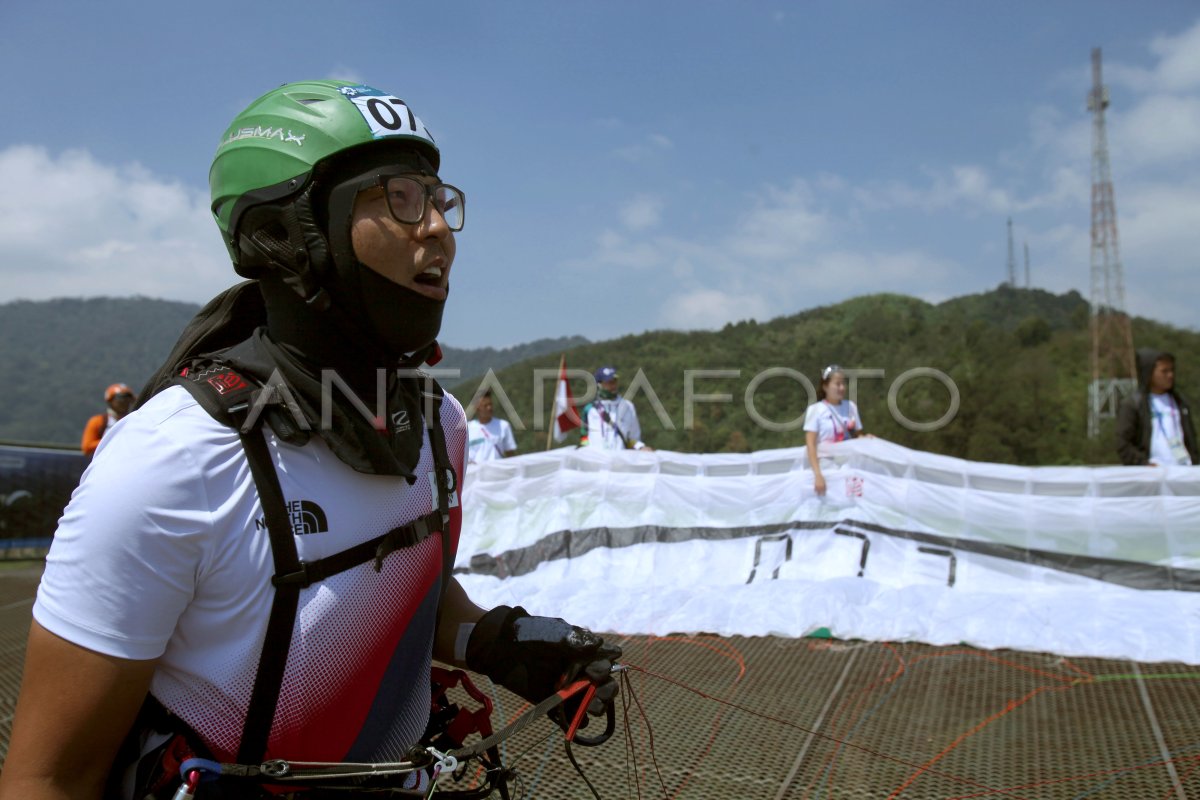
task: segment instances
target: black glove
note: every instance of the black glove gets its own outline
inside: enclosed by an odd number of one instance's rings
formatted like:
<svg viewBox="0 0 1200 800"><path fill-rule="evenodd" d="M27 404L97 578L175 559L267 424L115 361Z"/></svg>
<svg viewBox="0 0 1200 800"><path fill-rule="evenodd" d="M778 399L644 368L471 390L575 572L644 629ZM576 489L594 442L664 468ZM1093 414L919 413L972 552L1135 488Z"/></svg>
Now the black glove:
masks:
<svg viewBox="0 0 1200 800"><path fill-rule="evenodd" d="M534 704L541 702L564 686L585 677L598 687L587 711L600 715L617 694L618 686L611 674L612 663L623 653L619 647L605 643L602 637L558 618L531 616L521 607L498 606L484 615L472 631L466 650L466 662L469 669L482 674ZM582 696L578 695L551 713L551 717L566 730L574 716Z"/></svg>

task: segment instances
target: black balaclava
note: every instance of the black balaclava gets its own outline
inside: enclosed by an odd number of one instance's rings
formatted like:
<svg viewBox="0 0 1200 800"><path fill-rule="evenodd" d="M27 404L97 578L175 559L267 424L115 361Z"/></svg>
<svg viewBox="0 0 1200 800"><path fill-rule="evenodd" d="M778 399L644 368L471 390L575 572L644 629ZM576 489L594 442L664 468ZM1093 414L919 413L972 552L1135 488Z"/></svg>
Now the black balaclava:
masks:
<svg viewBox="0 0 1200 800"><path fill-rule="evenodd" d="M435 348L445 302L425 297L382 276L356 259L350 239L350 223L358 184L376 172L437 174L428 160L414 146L368 146L317 165L311 183L288 211L304 232L305 252L285 268L268 271L259 280L268 315L267 328L225 354L232 365L264 380L277 368L295 397L312 431L320 435L341 460L360 472L404 476L412 483L423 440L422 380L396 371L416 369ZM370 419L336 388L329 399L322 397L322 370L333 370L375 415L378 407L381 370L385 413ZM279 430L288 424L271 423L277 434L298 443L306 434ZM332 407L332 425L321 427L322 402ZM296 289L303 283L320 288L306 298ZM302 282L296 278L309 270Z"/></svg>
<svg viewBox="0 0 1200 800"><path fill-rule="evenodd" d="M335 307L355 311L351 324L361 328L390 361L399 362L433 344L440 329L445 300L434 300L391 281L360 262L354 252L350 232L354 202L362 181L382 172L394 173L403 172L436 177L436 171L420 151L414 149L368 148L345 156L319 169L314 178L318 188L313 200L313 210L316 220L325 220L332 274L322 280L329 291Z"/></svg>

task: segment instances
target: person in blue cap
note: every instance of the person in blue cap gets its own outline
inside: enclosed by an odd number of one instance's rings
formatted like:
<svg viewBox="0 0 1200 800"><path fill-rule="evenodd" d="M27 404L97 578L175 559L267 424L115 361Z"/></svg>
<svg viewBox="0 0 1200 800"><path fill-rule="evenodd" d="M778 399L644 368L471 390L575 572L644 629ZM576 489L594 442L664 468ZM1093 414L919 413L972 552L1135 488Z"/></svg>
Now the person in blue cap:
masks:
<svg viewBox="0 0 1200 800"><path fill-rule="evenodd" d="M581 441L581 445L611 449L631 449L652 451L653 449L641 441L641 432L636 410L633 403L619 394L619 375L613 366L602 366L593 373L597 384L597 399L585 407L584 417L586 436Z"/></svg>

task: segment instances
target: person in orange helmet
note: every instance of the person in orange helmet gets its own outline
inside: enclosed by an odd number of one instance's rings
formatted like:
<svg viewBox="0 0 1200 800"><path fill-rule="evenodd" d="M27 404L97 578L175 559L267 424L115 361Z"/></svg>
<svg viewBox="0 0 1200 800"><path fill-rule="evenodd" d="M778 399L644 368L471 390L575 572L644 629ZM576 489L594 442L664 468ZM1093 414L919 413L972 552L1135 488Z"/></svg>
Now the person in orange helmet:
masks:
<svg viewBox="0 0 1200 800"><path fill-rule="evenodd" d="M119 420L129 413L133 406L136 398L131 388L123 383L114 383L105 390L105 401L108 406L107 412L92 416L87 422L82 436L81 449L86 456L91 457L97 448L104 434Z"/></svg>

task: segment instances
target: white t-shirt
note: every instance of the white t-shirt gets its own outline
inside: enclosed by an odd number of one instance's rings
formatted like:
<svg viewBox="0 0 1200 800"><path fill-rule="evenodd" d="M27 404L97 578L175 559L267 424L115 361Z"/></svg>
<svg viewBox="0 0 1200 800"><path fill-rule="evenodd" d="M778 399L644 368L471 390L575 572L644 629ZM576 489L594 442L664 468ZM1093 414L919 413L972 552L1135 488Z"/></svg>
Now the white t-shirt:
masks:
<svg viewBox="0 0 1200 800"><path fill-rule="evenodd" d="M607 449L627 449L625 441L636 450L645 446L640 440L640 428L636 410L632 402L618 395L615 399L610 400L596 399L588 406L586 423L587 427L587 446L601 447ZM607 420L600 410L601 406L607 415ZM620 435L624 433L624 442Z"/></svg>
<svg viewBox="0 0 1200 800"><path fill-rule="evenodd" d="M182 387L170 387L122 421L121 435L105 437L60 520L32 614L45 629L90 650L127 659L160 659L150 686L155 697L194 729L219 759L233 759L240 739L274 593L270 581L274 568L262 509L237 432L214 421ZM292 642L268 748L268 756L304 760L399 760L424 731L429 707L429 669L441 575L441 537L433 534L417 545L388 554L379 573L367 562L301 590ZM290 512L300 559L316 560L378 536L433 509L432 456L427 437L412 487L401 477L360 474L339 460L317 435L303 448L280 443L268 430L268 444ZM447 394L440 411L452 465L461 477L466 448L465 417L458 402ZM451 509L451 544L456 547L462 513Z"/></svg>
<svg viewBox="0 0 1200 800"><path fill-rule="evenodd" d="M1156 394L1150 392L1151 432L1149 462L1158 465L1191 465L1191 459L1184 445L1182 423L1179 408L1169 393Z"/></svg>
<svg viewBox="0 0 1200 800"><path fill-rule="evenodd" d="M502 459L506 454L517 449L512 427L506 420L495 417L485 424L476 419L470 420L468 424L468 462L479 462Z"/></svg>
<svg viewBox="0 0 1200 800"><path fill-rule="evenodd" d="M862 434L863 426L856 404L844 398L836 407L825 401L812 404L807 408L803 429L817 434L817 442L838 442Z"/></svg>

